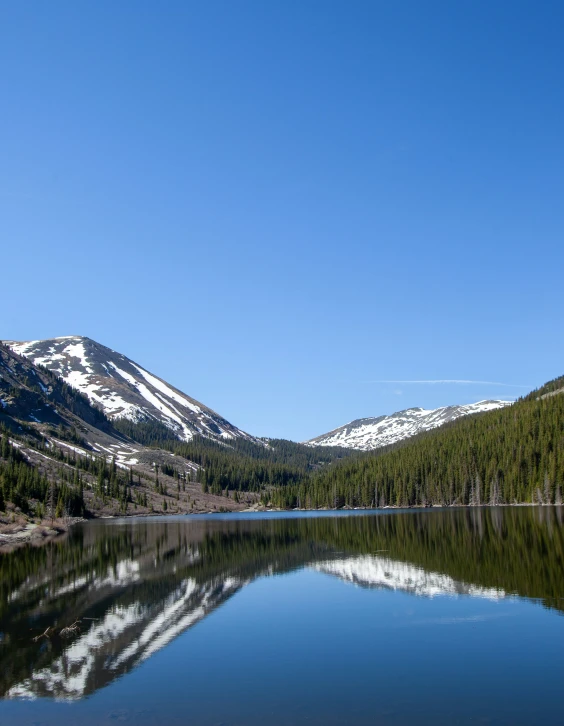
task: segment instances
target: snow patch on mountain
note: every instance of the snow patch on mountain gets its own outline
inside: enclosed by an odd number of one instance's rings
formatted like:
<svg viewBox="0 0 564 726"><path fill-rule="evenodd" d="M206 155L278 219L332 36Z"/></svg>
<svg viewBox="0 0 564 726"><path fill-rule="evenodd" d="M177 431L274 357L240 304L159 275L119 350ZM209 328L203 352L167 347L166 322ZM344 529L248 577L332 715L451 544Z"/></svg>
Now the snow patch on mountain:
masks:
<svg viewBox="0 0 564 726"><path fill-rule="evenodd" d="M81 391L111 419L123 418L136 422L157 420L173 431L179 439L188 440L197 434L222 441L240 438L261 442L233 425L212 410L173 387L121 354L85 337L77 336L67 336L59 338L21 342L5 341L13 351L28 358L37 365L45 366L57 374L72 387Z"/></svg>
<svg viewBox="0 0 564 726"><path fill-rule="evenodd" d="M328 433L310 440L304 443L314 446L338 446L368 451L392 444L415 435L435 428L464 416L490 411L511 405L512 401L486 400L474 404L462 405L455 405L428 410L421 408L413 408L398 412L388 416L358 419Z"/></svg>

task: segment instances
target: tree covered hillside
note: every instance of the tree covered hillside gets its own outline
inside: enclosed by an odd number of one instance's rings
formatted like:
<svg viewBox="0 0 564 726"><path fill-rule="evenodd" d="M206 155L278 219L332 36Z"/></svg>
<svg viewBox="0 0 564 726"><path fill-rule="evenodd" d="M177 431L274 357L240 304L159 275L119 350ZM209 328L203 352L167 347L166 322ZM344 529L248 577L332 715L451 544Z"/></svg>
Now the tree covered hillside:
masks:
<svg viewBox="0 0 564 726"><path fill-rule="evenodd" d="M200 436L195 436L191 441L181 442L162 424L156 421L132 422L125 419L119 419L113 423L118 430L132 439L148 446L157 446L170 451L178 456L193 462L199 466L196 477L205 492L220 494L226 490L244 492L262 492L267 489L298 484L304 481L315 471L341 459L362 456L360 452L339 447L313 447L281 439L265 439L262 445L243 439L229 439L222 443Z"/></svg>
<svg viewBox="0 0 564 726"><path fill-rule="evenodd" d="M562 503L564 481L564 377L560 377L533 392L510 407L458 420L449 425L407 441L396 449L346 461L324 469L299 485L276 489L270 500L275 506L304 508L355 506L363 507L496 504L507 503Z"/></svg>
<svg viewBox="0 0 564 726"><path fill-rule="evenodd" d="M239 509L260 502L283 508L315 508L498 504L505 503L561 503L564 490L564 377L558 378L506 408L461 418L449 424L373 452L361 452L345 448L308 446L284 440L230 436L220 440L199 435L181 442L163 422L150 417L134 422L124 418L110 421L102 411L49 370L36 365L0 344L0 512L6 512L5 519L21 514L38 518L63 512L72 515L146 514L153 512L195 512Z"/></svg>

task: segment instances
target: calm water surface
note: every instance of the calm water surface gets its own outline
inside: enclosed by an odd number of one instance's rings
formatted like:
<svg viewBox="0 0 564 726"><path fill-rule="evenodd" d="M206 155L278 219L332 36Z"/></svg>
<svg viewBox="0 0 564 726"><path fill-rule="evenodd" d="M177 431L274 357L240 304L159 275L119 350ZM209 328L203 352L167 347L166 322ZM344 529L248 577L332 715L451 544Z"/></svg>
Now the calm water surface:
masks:
<svg viewBox="0 0 564 726"><path fill-rule="evenodd" d="M564 724L562 693L564 674L564 514L560 508L534 508L408 511L288 516L273 515L217 516L94 522L79 526L62 542L0 556L0 724L51 726L109 724L223 726L383 724ZM80 628L63 638L59 630L79 620ZM51 637L37 637L48 627L56 628Z"/></svg>

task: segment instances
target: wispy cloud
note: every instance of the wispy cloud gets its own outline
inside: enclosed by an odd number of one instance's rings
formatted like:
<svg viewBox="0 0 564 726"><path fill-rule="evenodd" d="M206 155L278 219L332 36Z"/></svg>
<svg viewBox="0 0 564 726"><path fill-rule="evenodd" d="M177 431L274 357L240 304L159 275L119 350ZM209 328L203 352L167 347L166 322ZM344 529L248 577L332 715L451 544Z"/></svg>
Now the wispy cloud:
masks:
<svg viewBox="0 0 564 726"><path fill-rule="evenodd" d="M384 379L386 380L370 380L365 382L370 383L393 384L408 384L431 385L451 384L464 385L492 385L510 388L530 388L530 386L517 384L510 384L501 382L477 380L455 379L414 380Z"/></svg>

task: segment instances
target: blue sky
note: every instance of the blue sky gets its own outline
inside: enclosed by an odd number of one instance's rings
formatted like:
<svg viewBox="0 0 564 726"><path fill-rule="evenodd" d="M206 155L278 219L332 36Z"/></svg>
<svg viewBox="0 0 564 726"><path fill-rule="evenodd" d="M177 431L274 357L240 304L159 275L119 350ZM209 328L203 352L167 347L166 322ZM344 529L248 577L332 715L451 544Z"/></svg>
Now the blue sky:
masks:
<svg viewBox="0 0 564 726"><path fill-rule="evenodd" d="M562 83L564 4L552 2L340 2L321 0L299 2L122 2L3 3L1 11L0 226L2 245L3 338L24 340L82 333L124 353L252 433L302 440L359 417L493 397L513 398L563 372L564 88ZM436 380L480 382L428 383Z"/></svg>

